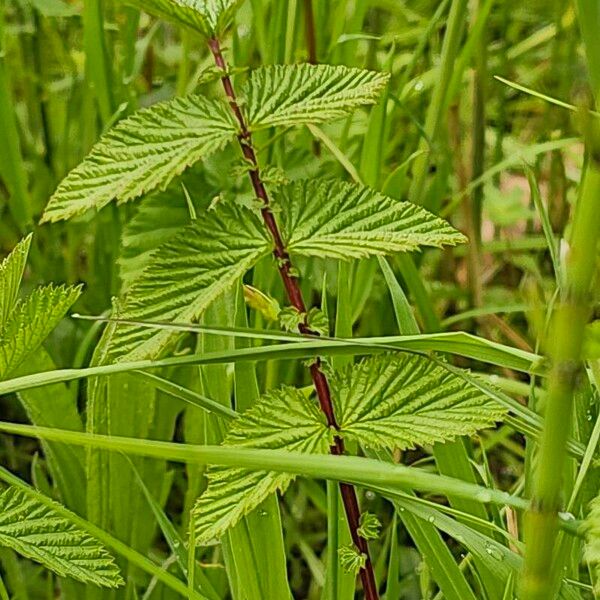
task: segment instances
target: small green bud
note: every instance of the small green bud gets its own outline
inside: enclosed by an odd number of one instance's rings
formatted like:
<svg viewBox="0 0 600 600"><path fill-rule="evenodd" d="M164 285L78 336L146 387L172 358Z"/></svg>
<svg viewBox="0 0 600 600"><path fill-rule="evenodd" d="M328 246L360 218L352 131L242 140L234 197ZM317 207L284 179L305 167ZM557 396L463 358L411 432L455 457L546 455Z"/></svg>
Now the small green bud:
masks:
<svg viewBox="0 0 600 600"><path fill-rule="evenodd" d="M259 312L269 321L277 321L281 310L278 301L267 295L260 290L250 285L244 285L243 290L244 300L249 307Z"/></svg>
<svg viewBox="0 0 600 600"><path fill-rule="evenodd" d="M377 517L369 512L366 512L361 514L359 522L359 526L357 533L363 538L367 540L379 538L381 524Z"/></svg>
<svg viewBox="0 0 600 600"><path fill-rule="evenodd" d="M348 545L340 548L338 552L339 554L340 564L346 573L351 573L358 574L358 572L366 566L367 556L359 551L354 545Z"/></svg>

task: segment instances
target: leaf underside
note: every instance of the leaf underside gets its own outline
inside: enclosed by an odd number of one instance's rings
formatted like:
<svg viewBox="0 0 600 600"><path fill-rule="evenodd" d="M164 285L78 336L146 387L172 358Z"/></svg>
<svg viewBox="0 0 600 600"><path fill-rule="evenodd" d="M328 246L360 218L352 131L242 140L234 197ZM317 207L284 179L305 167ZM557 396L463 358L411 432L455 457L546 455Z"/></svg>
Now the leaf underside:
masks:
<svg viewBox="0 0 600 600"><path fill-rule="evenodd" d="M76 525L50 507L27 495L23 491L10 486L0 494L0 545L10 548L24 556L39 562L63 578L67 576L88 584L112 588L120 586L123 582L113 558L104 547Z"/></svg>
<svg viewBox="0 0 600 600"><path fill-rule="evenodd" d="M255 406L234 422L223 445L259 448L282 449L307 453L327 453L329 446L329 433L315 402L309 399L297 388L285 387L262 396ZM221 537L225 531L260 504L269 494L286 489L294 477L283 473L210 466L207 473L209 483L207 489L198 501L194 509L198 544L203 545Z"/></svg>
<svg viewBox="0 0 600 600"><path fill-rule="evenodd" d="M304 255L335 258L344 260L416 250L423 246L441 247L465 242L466 238L445 221L414 204L393 199L362 185L335 180L301 180L279 188L275 194L277 205L281 210L284 235L290 252Z"/></svg>
<svg viewBox="0 0 600 600"><path fill-rule="evenodd" d="M358 107L375 103L389 79L388 74L341 66L300 64L302 65L276 65L258 68L252 72L243 92L246 103L247 116L250 128L255 130L267 127L326 122L346 116Z"/></svg>
<svg viewBox="0 0 600 600"><path fill-rule="evenodd" d="M125 2L155 16L190 28L208 37L222 32L229 23L240 0L125 0Z"/></svg>
<svg viewBox="0 0 600 600"><path fill-rule="evenodd" d="M51 198L43 215L42 222L52 222L80 215L93 208L99 210L115 199L120 203L127 202L155 189L164 189L174 177L199 160L222 148L235 137L236 128L226 103L197 96L188 96L160 103L137 112L120 122L102 137L85 160L67 175Z"/></svg>
<svg viewBox="0 0 600 600"><path fill-rule="evenodd" d="M393 448L406 449L421 445L450 440L462 435L470 435L481 429L492 426L503 416L505 410L476 388L426 357L403 353L395 353L367 358L334 377L331 383L337 414L343 434L354 439L363 445L374 449Z"/></svg>
<svg viewBox="0 0 600 600"><path fill-rule="evenodd" d="M194 322L214 299L226 290L263 256L269 253L271 245L257 217L249 210L231 203L219 204L218 210L207 212L190 225L184 228L155 252L152 262L132 285L120 304L116 317L130 320L145 321L149 320L187 322ZM113 325L107 329L106 335L110 336L109 352L104 360L155 358L181 333L166 329L159 330L135 325Z"/></svg>

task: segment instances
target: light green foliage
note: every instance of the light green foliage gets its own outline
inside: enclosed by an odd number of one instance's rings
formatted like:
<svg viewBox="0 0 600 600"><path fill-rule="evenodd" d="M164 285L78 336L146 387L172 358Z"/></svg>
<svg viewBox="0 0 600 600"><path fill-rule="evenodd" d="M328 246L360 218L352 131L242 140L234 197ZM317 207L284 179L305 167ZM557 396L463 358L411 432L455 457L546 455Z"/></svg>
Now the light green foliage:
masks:
<svg viewBox="0 0 600 600"><path fill-rule="evenodd" d="M300 390L288 386L263 396L256 405L234 422L224 441L224 445L231 446L277 449L310 453L327 453L329 446L329 432L315 402L307 398ZM211 467L208 471L209 486L194 508L198 544L202 545L220 537L226 530L236 524L240 518L254 509L270 494L287 488L293 477L287 474L264 471L249 471L237 468Z"/></svg>
<svg viewBox="0 0 600 600"><path fill-rule="evenodd" d="M25 491L10 486L0 494L0 545L10 548L27 557L39 562L60 576L67 576L89 584L106 587L119 587L123 582L114 560L104 547L64 516L66 509L61 509L61 514L54 511L50 505L41 503L36 499L27 495Z"/></svg>
<svg viewBox="0 0 600 600"><path fill-rule="evenodd" d="M585 556L586 560L593 569L595 574L595 588L597 593L600 593L600 494L591 502L588 515L584 523L583 528L586 537Z"/></svg>
<svg viewBox="0 0 600 600"><path fill-rule="evenodd" d="M260 290L250 285L243 285L243 296L246 303L250 308L257 311L268 321L277 321L281 311L280 306L276 299L273 298L264 293Z"/></svg>
<svg viewBox="0 0 600 600"><path fill-rule="evenodd" d="M48 285L34 290L30 296L25 300L16 304L7 324L1 333L0 356L0 379L4 378L17 368L27 357L37 349L58 323L80 295L80 287Z"/></svg>
<svg viewBox="0 0 600 600"><path fill-rule="evenodd" d="M115 199L122 204L157 188L164 189L174 177L199 160L220 149L235 137L236 129L225 102L194 96L167 101L139 111L121 122L102 137L92 150L88 157L63 180L49 201L43 216L42 222L63 220L82 214L92 208L99 210Z"/></svg>
<svg viewBox="0 0 600 600"><path fill-rule="evenodd" d="M227 289L262 257L270 252L270 243L257 218L248 210L230 203L223 203L216 209L206 213L171 239L157 250L152 262L132 285L119 306L116 316L131 320L153 320L187 322L196 320L212 301ZM130 360L156 356L179 334L167 329L150 329L145 326L118 326L112 333L108 358L113 359L126 357Z"/></svg>
<svg viewBox="0 0 600 600"><path fill-rule="evenodd" d="M327 122L347 115L360 106L374 104L390 78L387 74L342 66L318 65L304 64L300 65L277 65L259 68L252 73L244 91L250 128L255 130L275 126L286 126L313 123Z"/></svg>
<svg viewBox="0 0 600 600"><path fill-rule="evenodd" d="M21 281L26 264L32 237L30 234L18 244L7 258L0 263L0 331L4 328L8 322L10 315L14 308L18 295Z"/></svg>
<svg viewBox="0 0 600 600"><path fill-rule="evenodd" d="M35 289L26 300L17 300L18 292L28 253L31 238L29 236L17 246L12 254L4 260L0 267L0 379L6 378L32 353L38 349L41 344L62 318L79 296L81 291L79 287L51 285Z"/></svg>
<svg viewBox="0 0 600 600"><path fill-rule="evenodd" d="M369 512L365 512L360 515L359 527L357 531L361 537L368 540L371 539L378 539L380 532L381 524L377 516Z"/></svg>
<svg viewBox="0 0 600 600"><path fill-rule="evenodd" d="M480 391L426 357L398 353L364 359L359 365L353 365L331 380L336 410L343 434L369 448L412 448L419 445L450 440L462 435L470 435L480 429L492 426L502 417L504 410Z"/></svg>
<svg viewBox="0 0 600 600"><path fill-rule="evenodd" d="M316 307L312 307L307 313L306 317L306 321L311 330L316 332L320 335L325 336L329 336L329 324L328 319L324 312L320 309Z"/></svg>
<svg viewBox="0 0 600 600"><path fill-rule="evenodd" d="M277 190L275 196L282 213L282 227L290 252L304 255L335 258L343 260L362 258L370 256L417 250L422 246L441 247L465 242L466 238L446 222L420 207L410 203L395 200L367 187L338 180L317 180L298 181Z"/></svg>
<svg viewBox="0 0 600 600"><path fill-rule="evenodd" d="M298 309L292 306L288 306L279 311L278 316L279 323L282 329L292 332L297 332L299 325L304 322L305 314L301 313Z"/></svg>
<svg viewBox="0 0 600 600"><path fill-rule="evenodd" d="M366 555L362 553L353 545L341 546L339 552L339 557L340 563L345 572L357 575L360 570L365 567L367 559Z"/></svg>
<svg viewBox="0 0 600 600"><path fill-rule="evenodd" d="M209 37L222 32L230 21L240 0L123 0L127 3L156 16L175 23L183 25Z"/></svg>

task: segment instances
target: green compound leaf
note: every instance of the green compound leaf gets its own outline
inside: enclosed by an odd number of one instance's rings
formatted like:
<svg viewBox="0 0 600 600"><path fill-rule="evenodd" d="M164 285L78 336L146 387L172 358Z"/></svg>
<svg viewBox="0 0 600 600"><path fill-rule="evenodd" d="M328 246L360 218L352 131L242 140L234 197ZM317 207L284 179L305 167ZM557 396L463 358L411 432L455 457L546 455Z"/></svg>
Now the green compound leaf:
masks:
<svg viewBox="0 0 600 600"><path fill-rule="evenodd" d="M80 215L93 208L99 210L115 199L120 203L127 202L155 189L164 189L174 177L199 160L222 148L236 136L236 127L227 105L224 101L209 100L198 96L188 96L167 101L139 111L119 123L99 140L85 160L66 176L51 198L43 215L42 222L52 222Z"/></svg>
<svg viewBox="0 0 600 600"><path fill-rule="evenodd" d="M450 440L463 435L470 435L481 429L493 426L504 414L505 410L476 388L424 356L398 353L367 358L334 377L331 381L336 409L342 432L366 447L375 449L394 448L406 449L421 445Z"/></svg>
<svg viewBox="0 0 600 600"><path fill-rule="evenodd" d="M241 0L123 0L128 4L132 5L148 13L158 17L192 29L208 37L221 33L229 24L237 7Z"/></svg>
<svg viewBox="0 0 600 600"><path fill-rule="evenodd" d="M252 409L235 421L224 441L224 445L233 446L298 451L306 453L327 453L329 446L329 431L315 402L309 399L297 388L285 387L263 396ZM294 477L288 474L263 471L251 471L236 468L210 467L207 473L209 484L207 489L195 506L196 539L200 545L207 544L222 536L225 531L258 506L269 494L286 489Z"/></svg>
<svg viewBox="0 0 600 600"><path fill-rule="evenodd" d="M247 116L250 128L254 130L274 126L282 126L326 122L346 116L358 107L375 103L389 79L388 74L341 66L301 64L303 65L277 65L259 68L251 73L249 80L244 90L247 108Z"/></svg>
<svg viewBox="0 0 600 600"><path fill-rule="evenodd" d="M44 504L17 488L9 487L0 494L0 545L10 548L26 557L39 562L59 576L73 578L84 583L113 588L120 586L123 582L113 558L102 545L66 517L67 511L61 507L61 515L52 509L53 503Z"/></svg>
<svg viewBox="0 0 600 600"><path fill-rule="evenodd" d="M118 307L116 318L139 321L159 321L192 322L198 318L211 302L227 289L262 257L269 253L272 245L258 218L251 211L230 203L219 204L218 209L207 212L190 225L184 228L156 251L150 263L139 278L133 282ZM103 360L155 358L182 333L166 329L156 329L135 325L113 325L107 329L104 339L107 343L108 353Z"/></svg>
<svg viewBox="0 0 600 600"><path fill-rule="evenodd" d="M380 255L417 250L422 246L441 247L445 245L455 245L466 241L465 236L456 230L445 221L416 205L393 199L362 185L335 180L317 180L297 181L278 189L275 194L277 205L281 209L284 237L288 242L288 248L292 253L312 256L329 257L343 260L365 258L372 255Z"/></svg>

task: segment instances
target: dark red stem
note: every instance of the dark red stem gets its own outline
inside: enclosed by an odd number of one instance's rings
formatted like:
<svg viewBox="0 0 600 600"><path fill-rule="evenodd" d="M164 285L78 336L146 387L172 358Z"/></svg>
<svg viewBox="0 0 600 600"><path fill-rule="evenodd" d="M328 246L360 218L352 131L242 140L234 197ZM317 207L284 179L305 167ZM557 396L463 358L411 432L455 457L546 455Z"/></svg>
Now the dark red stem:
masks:
<svg viewBox="0 0 600 600"><path fill-rule="evenodd" d="M290 303L301 313L306 313L306 307L298 281L293 274L291 261L270 206L269 198L261 178L258 162L252 143L251 135L239 105L218 40L212 37L209 41L209 46L217 66L223 73L221 80L231 108L239 124L238 140L243 154L250 165L249 174L255 194L263 203L261 212L265 225L269 231L274 244L273 253ZM358 534L360 515L360 510L355 489L351 484L340 483L340 491L353 542L360 552L366 556L366 566L360 570L360 574L366 600L378 600L379 596L369 552L367 541ZM321 369L321 363L318 357L309 369L321 409L325 416L329 427L339 431L339 426L336 420L328 381L326 376ZM344 443L341 437L336 436L330 450L333 455L341 455L345 453ZM298 327L302 334L319 335L304 322Z"/></svg>

